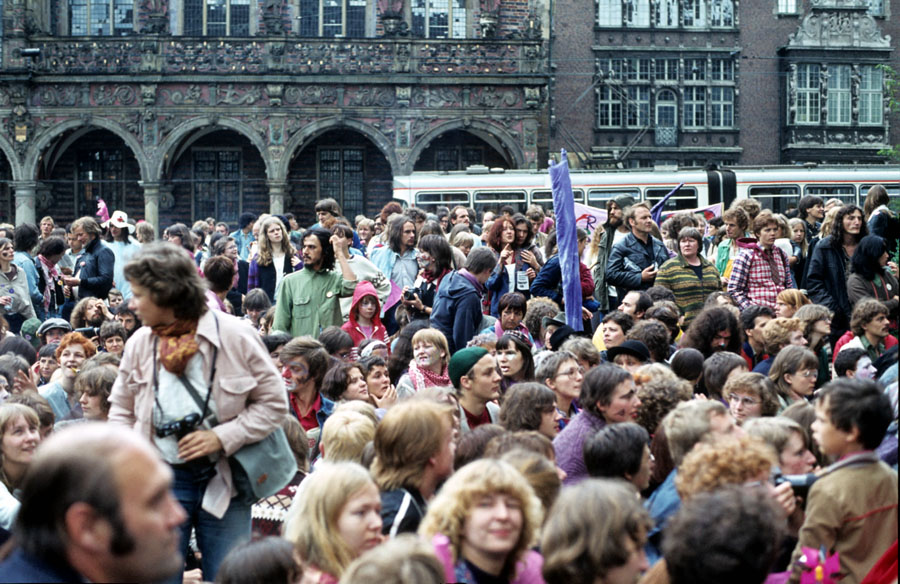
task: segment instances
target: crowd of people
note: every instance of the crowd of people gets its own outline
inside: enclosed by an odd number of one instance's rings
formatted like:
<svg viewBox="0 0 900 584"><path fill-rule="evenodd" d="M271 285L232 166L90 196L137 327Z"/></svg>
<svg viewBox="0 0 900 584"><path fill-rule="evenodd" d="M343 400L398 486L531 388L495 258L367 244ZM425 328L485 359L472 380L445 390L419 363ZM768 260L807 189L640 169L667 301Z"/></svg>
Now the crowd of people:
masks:
<svg viewBox="0 0 900 584"><path fill-rule="evenodd" d="M220 582L549 584L835 582L868 584L898 581L898 221L885 188L875 185L862 207L805 195L787 217L740 198L718 218L677 211L657 225L650 206L623 194L606 202L606 221L592 232L577 229L579 272L564 274L552 212L539 206L483 210L438 207L431 213L389 202L375 218L347 219L332 198L316 202L316 223L303 230L293 215L241 215L236 226L214 220L168 226L157 241L155 227L116 210L105 222L85 216L62 228L49 216L38 224L0 225L0 543L0 582ZM567 321L565 302L577 302L582 320ZM563 279L579 281L577 298L564 295Z"/></svg>

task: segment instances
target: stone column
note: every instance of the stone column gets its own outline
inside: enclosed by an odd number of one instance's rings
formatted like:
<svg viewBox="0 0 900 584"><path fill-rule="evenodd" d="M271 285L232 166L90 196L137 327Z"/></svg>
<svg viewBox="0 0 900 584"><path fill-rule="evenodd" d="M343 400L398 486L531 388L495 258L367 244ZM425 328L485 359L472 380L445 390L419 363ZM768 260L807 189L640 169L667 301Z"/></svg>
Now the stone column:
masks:
<svg viewBox="0 0 900 584"><path fill-rule="evenodd" d="M13 181L12 185L15 191L15 208L16 206L15 221L16 225L24 223L29 223L36 224L36 201L37 183L34 181Z"/></svg>
<svg viewBox="0 0 900 584"><path fill-rule="evenodd" d="M269 189L269 213L276 215L282 215L285 211L285 193L287 186L287 182L282 180L270 180L266 183Z"/></svg>
<svg viewBox="0 0 900 584"><path fill-rule="evenodd" d="M158 235L160 226L159 225L160 184L157 182L151 182L139 181L139 185L144 189L144 205L145 203L144 219L152 225Z"/></svg>

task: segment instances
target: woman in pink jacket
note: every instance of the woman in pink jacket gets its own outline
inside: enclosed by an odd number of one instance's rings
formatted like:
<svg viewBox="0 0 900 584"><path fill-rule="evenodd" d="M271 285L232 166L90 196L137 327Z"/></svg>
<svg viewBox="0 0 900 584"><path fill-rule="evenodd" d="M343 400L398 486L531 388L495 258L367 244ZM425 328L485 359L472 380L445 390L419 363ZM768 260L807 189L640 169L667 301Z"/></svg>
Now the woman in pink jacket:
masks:
<svg viewBox="0 0 900 584"><path fill-rule="evenodd" d="M130 305L144 324L127 342L117 379L110 396L109 422L130 426L153 443L174 471L173 491L189 517L181 527L181 546L186 553L192 527L196 530L204 580L214 580L220 563L233 544L250 538L253 495L246 472L230 458L242 446L262 440L281 424L288 410L283 382L258 334L235 317L206 309L205 287L191 259L175 244L158 242L144 246L125 267L125 276L130 282L133 294Z"/></svg>

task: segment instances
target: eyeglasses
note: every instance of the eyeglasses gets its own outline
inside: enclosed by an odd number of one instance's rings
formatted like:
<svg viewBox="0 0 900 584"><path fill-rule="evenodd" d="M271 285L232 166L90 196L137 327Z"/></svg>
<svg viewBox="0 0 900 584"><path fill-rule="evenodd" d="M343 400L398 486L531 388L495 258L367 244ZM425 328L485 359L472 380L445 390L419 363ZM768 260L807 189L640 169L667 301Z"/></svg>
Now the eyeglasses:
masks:
<svg viewBox="0 0 900 584"><path fill-rule="evenodd" d="M733 393L729 395L729 400L732 404L738 402L746 407L751 407L759 404L759 401L749 397L741 396Z"/></svg>
<svg viewBox="0 0 900 584"><path fill-rule="evenodd" d="M580 366L576 368L571 368L567 370L563 371L557 373L557 377L564 376L572 377L578 374L584 375L584 368Z"/></svg>
<svg viewBox="0 0 900 584"><path fill-rule="evenodd" d="M802 372L798 372L798 376L799 375L805 378L817 378L817 371L813 370L810 369Z"/></svg>

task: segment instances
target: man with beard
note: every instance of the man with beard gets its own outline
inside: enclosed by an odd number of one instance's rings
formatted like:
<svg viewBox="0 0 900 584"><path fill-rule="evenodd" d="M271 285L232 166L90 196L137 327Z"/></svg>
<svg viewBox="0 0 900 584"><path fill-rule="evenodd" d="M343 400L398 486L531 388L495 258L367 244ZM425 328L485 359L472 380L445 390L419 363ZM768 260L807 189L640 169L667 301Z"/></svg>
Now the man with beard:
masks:
<svg viewBox="0 0 900 584"><path fill-rule="evenodd" d="M620 195L606 202L607 220L601 228L599 235L595 233L593 237L599 237L597 258L591 268L595 286L594 297L600 304L599 312L605 314L618 305L619 299L615 287L607 284L606 277L606 268L612 248L627 235L629 231L623 220L624 210L634 204L634 198L629 195Z"/></svg>
<svg viewBox="0 0 900 584"><path fill-rule="evenodd" d="M284 277L278 294L273 329L291 333L293 337L305 335L317 338L322 330L330 326L341 326L343 321L339 299L345 296L352 296L357 283L357 279L348 262L348 256L338 237L325 229L315 228L305 232L302 237L302 256L304 268ZM340 272L333 270L336 257L340 265Z"/></svg>
<svg viewBox="0 0 900 584"><path fill-rule="evenodd" d="M184 565L179 548L179 527L186 518L185 511L175 498L171 489L172 473L149 444L132 431L105 424L82 424L53 435L36 454L22 487L21 506L13 532L17 547L0 567L0 582L113 582L160 581L180 573Z"/></svg>

